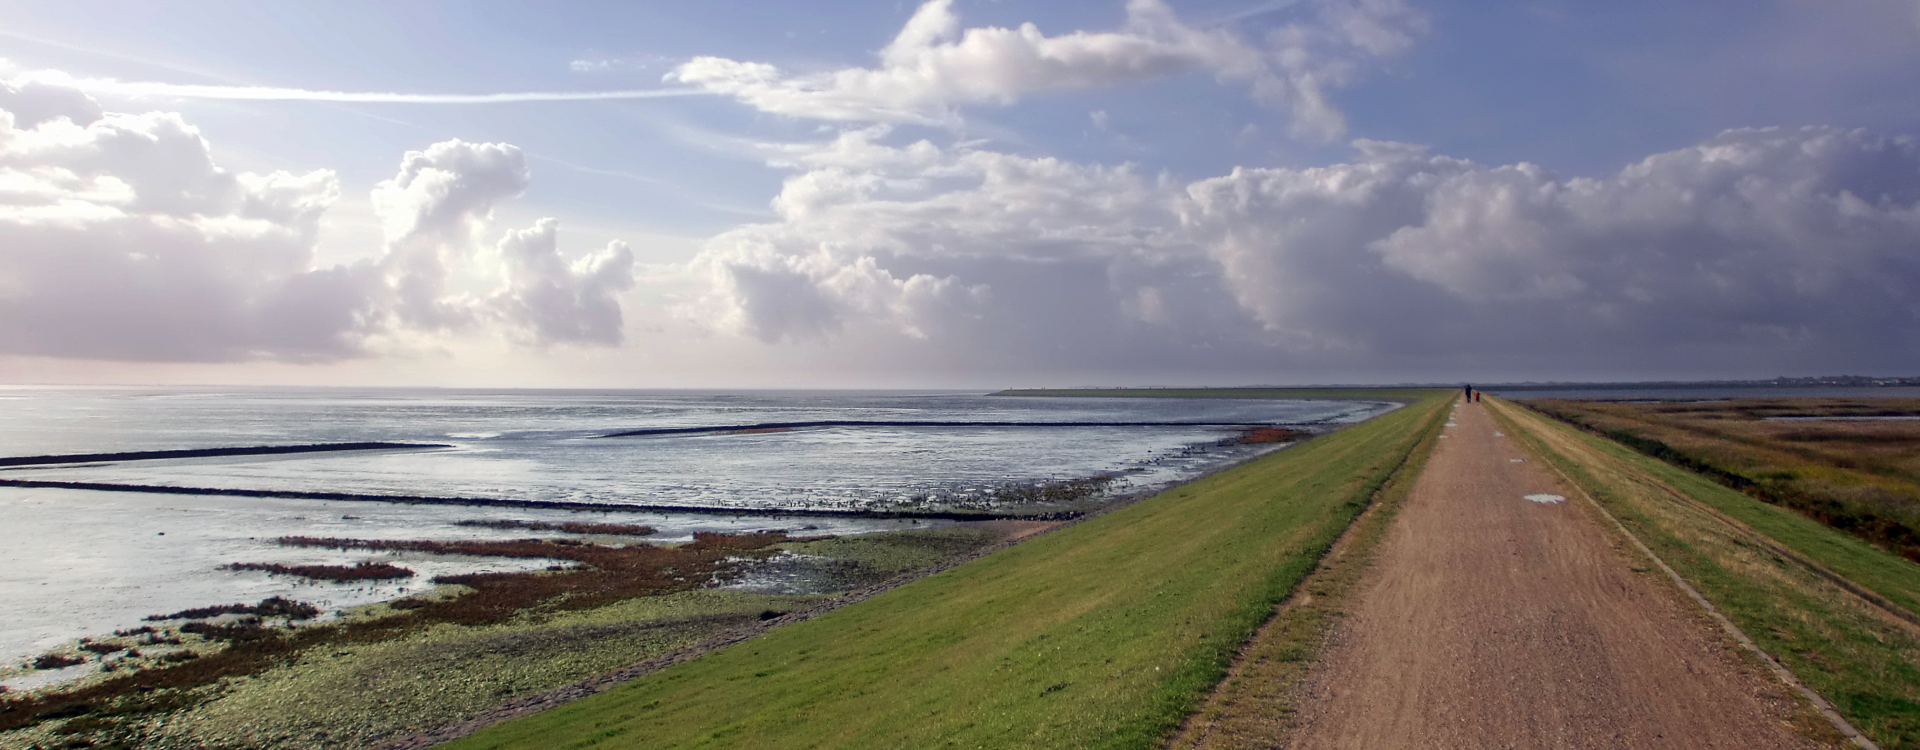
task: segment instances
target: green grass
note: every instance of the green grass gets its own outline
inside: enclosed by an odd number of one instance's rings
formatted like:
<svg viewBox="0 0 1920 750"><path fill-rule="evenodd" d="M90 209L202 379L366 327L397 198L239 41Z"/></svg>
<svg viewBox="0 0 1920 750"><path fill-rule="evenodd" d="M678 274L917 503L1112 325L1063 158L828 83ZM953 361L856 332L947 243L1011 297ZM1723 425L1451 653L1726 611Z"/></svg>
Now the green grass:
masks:
<svg viewBox="0 0 1920 750"><path fill-rule="evenodd" d="M1187 485L803 623L799 623L554 710L498 726L453 744L451 748L570 747L910 748L950 747L1140 748L1156 745L1219 679L1245 639L1313 566L1425 433L1437 427L1449 399L1434 398Z"/></svg>
<svg viewBox="0 0 1920 750"><path fill-rule="evenodd" d="M1703 404L1630 404L1586 401L1542 400L1525 402L1529 408L1596 432L1629 447L1688 470L1699 472L1726 486L1825 523L1914 560L1920 559L1920 431L1910 422L1852 422L1781 423L1764 421L1765 416L1807 414L1913 413L1920 400L1894 399L1802 399L1745 399Z"/></svg>
<svg viewBox="0 0 1920 750"><path fill-rule="evenodd" d="M882 574L900 573L932 566L957 555L968 553L999 541L999 535L989 530L956 526L929 530L914 530L846 536L816 541L786 543L779 546L797 553L827 557L855 564L866 570Z"/></svg>
<svg viewBox="0 0 1920 750"><path fill-rule="evenodd" d="M1857 536L1781 506L1768 503L1702 475L1649 456L1616 442L1596 436L1593 442L1611 454L1623 457L1630 455L1654 460L1633 462L1654 477L1691 498L1733 518L1836 573L1910 611L1920 614L1920 564L1875 546Z"/></svg>
<svg viewBox="0 0 1920 750"><path fill-rule="evenodd" d="M1439 429L1429 429L1403 465L1374 496L1371 509L1361 515L1346 532L1345 540L1323 559L1283 607L1242 649L1235 673L1218 684L1202 706L1167 745L1168 750L1251 750L1275 747L1276 738L1294 722L1298 688L1332 636L1331 624L1352 605L1374 554L1437 444Z"/></svg>
<svg viewBox="0 0 1920 750"><path fill-rule="evenodd" d="M1762 649L1779 660L1883 748L1920 748L1920 639L1911 628L1873 610L1857 598L1803 567L1754 544L1752 537L1699 509L1707 506L1745 524L1777 546L1784 547L1896 602L1910 601L1920 582L1920 566L1819 522L1770 505L1604 438L1497 402L1502 420L1534 451L1585 490L1746 632Z"/></svg>
<svg viewBox="0 0 1920 750"><path fill-rule="evenodd" d="M1104 389L1010 389L988 394L994 396L1166 398L1302 399L1372 399L1406 401L1438 397L1453 393L1448 389L1430 389L1387 387L1351 387L1347 388L1126 388Z"/></svg>

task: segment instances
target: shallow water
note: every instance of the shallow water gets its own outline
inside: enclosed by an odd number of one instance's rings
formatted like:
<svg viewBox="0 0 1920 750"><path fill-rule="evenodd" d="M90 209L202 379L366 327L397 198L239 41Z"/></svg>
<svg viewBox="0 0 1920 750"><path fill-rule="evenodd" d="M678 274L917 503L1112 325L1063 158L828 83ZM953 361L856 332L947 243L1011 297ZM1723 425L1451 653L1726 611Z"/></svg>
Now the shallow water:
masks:
<svg viewBox="0 0 1920 750"><path fill-rule="evenodd" d="M458 526L455 521L505 519L643 524L661 530L651 537L596 537L605 543L686 542L697 531L744 532L780 528L807 534L843 534L940 525L933 521L729 517L698 514L613 513L280 499L0 488L0 517L5 518L6 543L0 546L0 600L7 603L0 620L0 659L11 661L36 655L71 640L139 626L145 617L210 605L257 601L273 595L310 602L330 611L382 601L429 588L432 577L476 572L541 569L554 561L451 556L420 553L281 547L271 540L281 536L342 537L364 539L511 539L572 536L564 533ZM220 566L235 562L350 565L363 560L384 560L416 571L415 578L394 581L333 583L265 573L221 570ZM23 688L11 678L0 683Z"/></svg>
<svg viewBox="0 0 1920 750"><path fill-rule="evenodd" d="M827 427L758 434L709 434L611 438L598 436L629 429L836 419L1047 422L1178 421L1280 423L1356 421L1384 409L1382 403L1173 399L998 398L948 393L850 392L737 395L640 392L267 391L7 389L7 424L0 431L0 456L363 441L450 443L450 449L159 460L97 465L0 468L0 478L611 503L776 507L858 507L893 504L928 495L979 496L1005 483L1071 479L1109 472L1129 472L1119 492L1176 481L1232 456L1194 456L1185 448L1231 436L1232 430L1213 427L959 428L917 427Z"/></svg>
<svg viewBox="0 0 1920 750"><path fill-rule="evenodd" d="M1000 486L1120 473L1113 492L1139 491L1179 481L1273 446L1212 447L1237 432L1217 427L1018 428L836 427L753 434L709 434L600 439L618 430L819 420L1069 421L1352 422L1392 407L1381 403L1232 400L989 398L978 394L873 392L706 394L678 392L493 392L425 390L0 388L0 456L13 456L368 441L445 442L447 449L131 461L0 469L0 478L202 487L532 500L767 508L887 508L916 498L981 499ZM337 610L417 592L435 575L545 567L549 562L279 547L271 539L289 535L392 539L507 539L560 534L454 526L464 518L649 524L661 530L651 542L686 541L697 531L803 530L804 534L844 534L939 525L913 521L453 506L0 487L5 539L0 557L0 659L14 662L78 637L138 626L143 616L282 595ZM349 564L363 560L391 560L420 574L400 582L341 584L218 569L230 562Z"/></svg>

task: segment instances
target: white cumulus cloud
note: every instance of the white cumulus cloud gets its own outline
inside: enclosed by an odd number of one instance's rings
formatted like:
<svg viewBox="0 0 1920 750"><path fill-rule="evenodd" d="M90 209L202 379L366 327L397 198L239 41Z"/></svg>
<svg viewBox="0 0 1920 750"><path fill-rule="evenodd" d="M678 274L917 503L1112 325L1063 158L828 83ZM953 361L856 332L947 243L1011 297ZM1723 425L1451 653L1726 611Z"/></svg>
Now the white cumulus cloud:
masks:
<svg viewBox="0 0 1920 750"><path fill-rule="evenodd" d="M899 146L884 146L885 129L848 132L832 142L787 156L796 170L773 203L782 221L738 228L713 238L693 266L711 279L713 292L688 312L715 327L770 341L833 341L869 337L930 341L961 361L1042 363L1029 359L1033 353L1071 350L1105 358L1174 345L1172 321L1211 328L1199 335L1210 341L1236 328L1254 329L1238 317L1202 255L1183 243L1169 188L1126 167L1089 165L961 147L941 148L925 140Z"/></svg>
<svg viewBox="0 0 1920 750"><path fill-rule="evenodd" d="M614 241L601 251L569 261L558 251L558 221L544 218L529 229L510 231L498 242L497 251L505 266L507 284L488 301L492 310L525 331L531 341L541 344L572 342L616 345L622 342L623 313L616 295L634 287L633 253L625 243Z"/></svg>
<svg viewBox="0 0 1920 750"><path fill-rule="evenodd" d="M529 178L523 155L514 146L449 141L406 156L396 177L377 186L373 198L389 237L380 259L348 266L318 267L313 252L322 217L341 193L333 172L237 174L218 166L202 133L176 113L106 113L83 92L43 82L0 83L0 353L88 359L165 361L330 360L368 355L373 342L420 335L495 335L530 344L617 344L622 338L618 294L632 286L632 254L622 244L569 261L558 249L555 223L548 219L490 246L492 207L525 191Z"/></svg>
<svg viewBox="0 0 1920 750"><path fill-rule="evenodd" d="M882 351L875 341L926 341L953 363L1037 372L1343 373L1392 372L1439 378L1478 374L1588 376L1806 369L1810 361L1835 371L1911 369L1920 350L1920 150L1913 140L1831 128L1732 130L1695 146L1655 155L1610 176L1566 178L1532 164L1481 165L1405 144L1356 141L1356 159L1323 167L1247 169L1185 185L1132 170L919 142L888 146L886 129L859 130L784 156L793 173L774 202L782 220L739 228L714 238L694 265L711 281L709 294L684 312L709 324L769 341L828 342L856 351Z"/></svg>
<svg viewBox="0 0 1920 750"><path fill-rule="evenodd" d="M1038 92L1109 87L1196 71L1212 72L1219 80L1248 86L1259 100L1292 109L1298 133L1331 138L1344 130L1344 120L1327 99L1327 89L1351 81L1363 60L1401 51L1424 29L1425 17L1398 0L1322 0L1311 19L1275 29L1264 44L1250 43L1228 28L1199 29L1182 22L1162 0L1129 0L1124 29L1104 32L1076 31L1048 37L1035 26L963 28L950 0L931 0L924 3L879 55L879 66L794 75L770 64L700 56L674 69L666 78L730 96L758 109L783 115L841 121L937 123L954 121L958 107L981 104L1006 105Z"/></svg>
<svg viewBox="0 0 1920 750"><path fill-rule="evenodd" d="M1339 344L1381 349L1452 349L1638 356L1695 347L1737 350L1750 357L1776 352L1873 351L1877 341L1911 340L1920 317L1920 168L1914 142L1831 128L1732 130L1694 147L1654 155L1607 178L1563 178L1531 164L1485 167L1392 144L1363 143L1361 161L1317 169L1246 170L1190 186L1189 222L1221 265L1241 304L1268 329Z"/></svg>

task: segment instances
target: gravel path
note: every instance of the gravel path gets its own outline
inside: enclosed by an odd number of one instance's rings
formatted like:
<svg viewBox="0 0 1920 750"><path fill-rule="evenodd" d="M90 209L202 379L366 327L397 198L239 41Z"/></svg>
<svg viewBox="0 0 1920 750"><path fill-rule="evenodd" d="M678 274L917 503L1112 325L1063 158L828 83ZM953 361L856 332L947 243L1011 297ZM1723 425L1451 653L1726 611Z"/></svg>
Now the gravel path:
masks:
<svg viewBox="0 0 1920 750"><path fill-rule="evenodd" d="M1831 747L1793 732L1791 722L1806 712L1779 681L1743 657L1723 633L1575 498L1556 476L1531 461L1478 404L1462 404L1381 545L1373 568L1308 681L1297 692L1298 721L1281 746L1299 748L1722 748L1749 750Z"/></svg>

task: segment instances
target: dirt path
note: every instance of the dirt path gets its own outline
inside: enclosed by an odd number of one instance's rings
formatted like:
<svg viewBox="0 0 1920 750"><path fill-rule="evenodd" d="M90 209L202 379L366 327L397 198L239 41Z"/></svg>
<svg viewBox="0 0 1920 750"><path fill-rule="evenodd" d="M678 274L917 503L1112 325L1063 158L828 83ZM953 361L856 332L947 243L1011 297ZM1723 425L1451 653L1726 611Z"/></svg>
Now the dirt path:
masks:
<svg viewBox="0 0 1920 750"><path fill-rule="evenodd" d="M1779 748L1832 747L1797 734L1790 723L1807 715L1779 682L1747 661L1673 588L1600 526L1595 516L1549 471L1533 463L1478 404L1462 404L1383 542L1374 566L1320 662L1297 693L1298 720L1280 745L1298 748ZM1529 494L1558 494L1568 501L1539 503L1524 499Z"/></svg>

